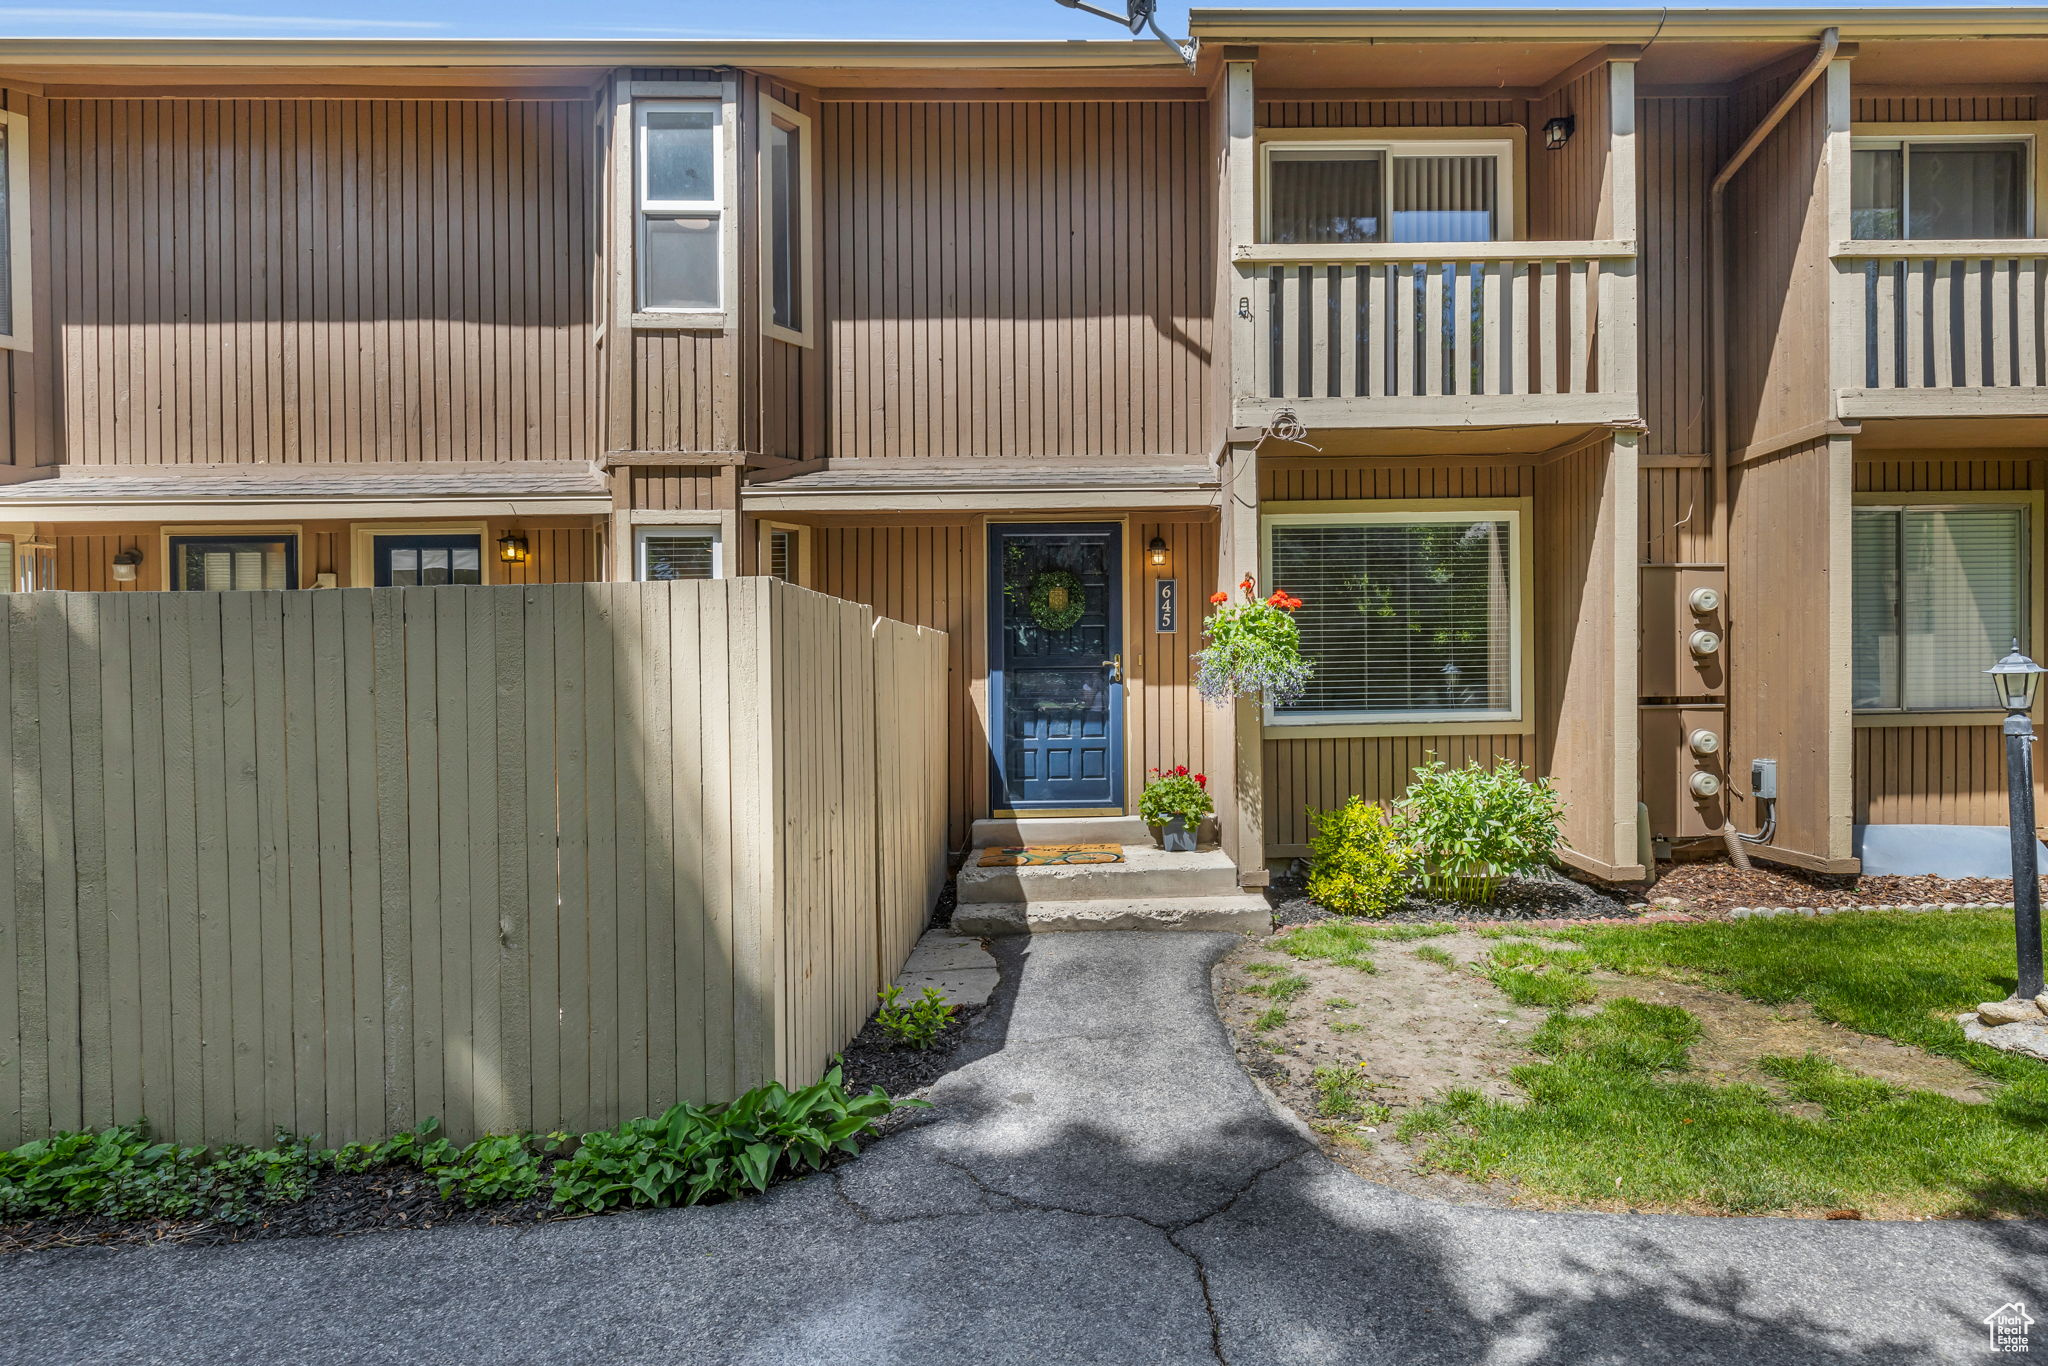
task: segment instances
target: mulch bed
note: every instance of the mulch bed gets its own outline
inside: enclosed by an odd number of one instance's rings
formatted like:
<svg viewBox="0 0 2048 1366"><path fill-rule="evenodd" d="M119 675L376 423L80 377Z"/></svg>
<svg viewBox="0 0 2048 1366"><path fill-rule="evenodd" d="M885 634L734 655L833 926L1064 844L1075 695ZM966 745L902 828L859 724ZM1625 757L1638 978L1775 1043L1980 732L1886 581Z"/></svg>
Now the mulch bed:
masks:
<svg viewBox="0 0 2048 1366"><path fill-rule="evenodd" d="M317 1182L309 1198L295 1205L266 1206L256 1221L236 1225L205 1219L177 1221L119 1221L93 1215L0 1224L0 1254L61 1248L131 1245L161 1242L201 1246L295 1237L334 1236L378 1230L419 1229L450 1225L496 1225L529 1224L559 1216L545 1197L471 1208L440 1197L433 1181L414 1168L393 1168L358 1174L329 1173Z"/></svg>
<svg viewBox="0 0 2048 1366"><path fill-rule="evenodd" d="M1878 908L1896 906L2011 903L2012 880L1987 878L1945 879L1935 877L1818 875L1759 865L1744 873L1723 858L1671 865L1650 890L1647 898L1664 907L1712 917L1740 907Z"/></svg>
<svg viewBox="0 0 2048 1366"><path fill-rule="evenodd" d="M960 1007L931 1049L922 1052L897 1046L871 1019L842 1053L843 1083L849 1094L860 1095L877 1084L893 1097L907 1097L927 1087L960 1063L954 1056L972 1022L987 1007ZM888 1117L893 1120L905 1112Z"/></svg>
<svg viewBox="0 0 2048 1366"><path fill-rule="evenodd" d="M1535 920L1632 919L1641 914L1630 907L1641 904L1640 898L1626 889L1611 888L1563 877L1545 878L1511 877L1503 880L1492 903L1470 904L1413 893L1385 917L1374 917L1370 923L1485 922ZM1302 878L1291 876L1276 879L1265 891L1278 929L1323 921L1340 918L1309 901Z"/></svg>

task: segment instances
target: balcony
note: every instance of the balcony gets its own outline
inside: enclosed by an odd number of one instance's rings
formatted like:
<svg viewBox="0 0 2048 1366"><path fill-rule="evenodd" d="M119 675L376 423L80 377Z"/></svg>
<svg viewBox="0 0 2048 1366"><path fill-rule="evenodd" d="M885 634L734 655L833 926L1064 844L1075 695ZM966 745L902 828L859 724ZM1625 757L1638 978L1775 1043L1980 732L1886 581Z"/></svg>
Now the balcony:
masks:
<svg viewBox="0 0 2048 1366"><path fill-rule="evenodd" d="M1453 244L1282 245L1242 244L1236 247L1238 335L1250 343L1236 368L1235 425L1261 427L1287 409L1311 427L1405 428L1614 424L1633 421L1638 413L1635 348L1634 246L1622 241L1515 241ZM1619 320L1602 334L1602 319Z"/></svg>
<svg viewBox="0 0 2048 1366"><path fill-rule="evenodd" d="M2048 416L2048 335L2048 304L2042 290L2048 279L2048 238L1963 241L1854 241L1834 250L1833 363L1839 416L1845 419Z"/></svg>

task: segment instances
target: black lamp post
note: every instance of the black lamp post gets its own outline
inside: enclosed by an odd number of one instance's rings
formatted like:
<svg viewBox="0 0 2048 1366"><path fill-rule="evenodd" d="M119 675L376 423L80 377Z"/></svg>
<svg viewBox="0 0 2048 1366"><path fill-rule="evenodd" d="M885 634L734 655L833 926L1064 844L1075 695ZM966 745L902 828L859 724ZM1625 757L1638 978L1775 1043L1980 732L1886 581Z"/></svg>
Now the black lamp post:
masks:
<svg viewBox="0 0 2048 1366"><path fill-rule="evenodd" d="M2011 855L2017 943L2018 999L2033 999L2044 990L2037 853L2031 747L2035 736L2029 715L2045 669L2022 653L2015 637L2011 653L1986 672L1991 675L2001 704L2008 713L2003 725L2008 763Z"/></svg>

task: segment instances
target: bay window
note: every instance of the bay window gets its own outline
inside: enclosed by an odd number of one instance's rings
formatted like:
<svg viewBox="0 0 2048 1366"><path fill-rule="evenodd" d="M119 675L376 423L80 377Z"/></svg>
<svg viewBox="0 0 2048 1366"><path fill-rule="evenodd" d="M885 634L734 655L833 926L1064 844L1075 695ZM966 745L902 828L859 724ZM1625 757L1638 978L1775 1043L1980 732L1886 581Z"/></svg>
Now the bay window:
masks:
<svg viewBox="0 0 2048 1366"><path fill-rule="evenodd" d="M1983 671L2007 652L2014 637L2029 648L2029 509L2025 505L1976 503L1951 506L1858 506L1853 519L1853 683L1855 708L1863 712L1985 711L1996 707L1993 690Z"/></svg>
<svg viewBox="0 0 2048 1366"><path fill-rule="evenodd" d="M1277 513L1265 518L1265 585L1303 600L1295 614L1304 654L1314 665L1314 675L1303 695L1270 709L1273 724L1518 722L1522 705L1522 514L1519 508L1496 508Z"/></svg>

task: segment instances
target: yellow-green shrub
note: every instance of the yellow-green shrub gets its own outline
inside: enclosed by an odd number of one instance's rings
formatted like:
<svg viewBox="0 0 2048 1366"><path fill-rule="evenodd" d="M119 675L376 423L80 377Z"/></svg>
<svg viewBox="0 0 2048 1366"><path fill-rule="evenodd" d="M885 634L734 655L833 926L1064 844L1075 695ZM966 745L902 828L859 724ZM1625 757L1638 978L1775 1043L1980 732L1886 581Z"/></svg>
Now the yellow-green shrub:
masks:
<svg viewBox="0 0 2048 1366"><path fill-rule="evenodd" d="M1333 914L1382 917L1398 905L1409 885L1412 854L1381 807L1354 796L1338 811L1309 811L1315 828L1310 843L1310 871L1307 888L1311 900Z"/></svg>

